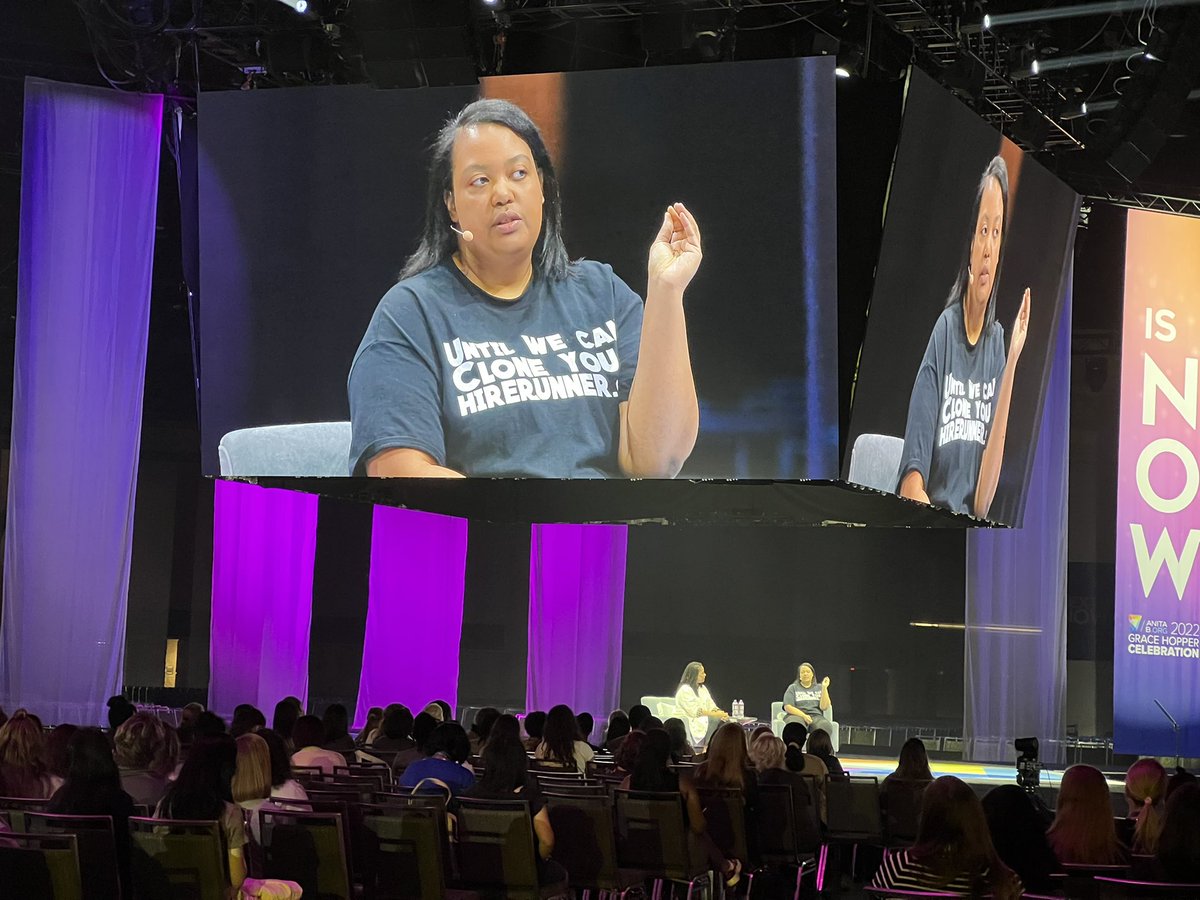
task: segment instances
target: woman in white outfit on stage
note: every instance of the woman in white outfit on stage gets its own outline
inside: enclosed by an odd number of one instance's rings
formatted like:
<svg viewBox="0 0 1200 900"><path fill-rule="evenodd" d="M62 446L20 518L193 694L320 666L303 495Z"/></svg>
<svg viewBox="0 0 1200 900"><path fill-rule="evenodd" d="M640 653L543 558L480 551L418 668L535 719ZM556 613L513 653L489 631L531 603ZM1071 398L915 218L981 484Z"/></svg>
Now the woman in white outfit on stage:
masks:
<svg viewBox="0 0 1200 900"><path fill-rule="evenodd" d="M685 667L675 696L675 700L679 713L687 728L690 739L695 747L700 747L704 745L708 736L724 721L729 718L729 714L717 707L706 685L706 672L701 662L693 661Z"/></svg>

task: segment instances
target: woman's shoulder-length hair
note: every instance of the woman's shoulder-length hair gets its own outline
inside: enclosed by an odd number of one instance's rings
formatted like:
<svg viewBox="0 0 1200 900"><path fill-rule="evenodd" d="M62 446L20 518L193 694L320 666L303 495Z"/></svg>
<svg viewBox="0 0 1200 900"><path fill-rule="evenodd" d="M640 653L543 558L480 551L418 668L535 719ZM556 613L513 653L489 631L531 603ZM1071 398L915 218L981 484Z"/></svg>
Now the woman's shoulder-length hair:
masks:
<svg viewBox="0 0 1200 900"><path fill-rule="evenodd" d="M559 282L568 276L572 267L562 237L561 191L554 167L540 130L525 111L512 102L498 99L480 99L466 105L446 122L434 138L430 150L424 226L417 249L408 257L400 274L401 279L408 278L433 268L452 255L458 246L444 199L453 186L452 151L458 131L471 126L491 124L507 127L529 146L541 179L544 197L542 230L533 252L533 264L539 275Z"/></svg>

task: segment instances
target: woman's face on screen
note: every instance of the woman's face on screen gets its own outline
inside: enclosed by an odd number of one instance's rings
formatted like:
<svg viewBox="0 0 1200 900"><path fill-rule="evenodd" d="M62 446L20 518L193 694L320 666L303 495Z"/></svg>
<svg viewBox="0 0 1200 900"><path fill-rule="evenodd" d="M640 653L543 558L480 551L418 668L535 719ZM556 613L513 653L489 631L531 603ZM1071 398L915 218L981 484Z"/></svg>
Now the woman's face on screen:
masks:
<svg viewBox="0 0 1200 900"><path fill-rule="evenodd" d="M1004 204L1000 183L994 178L989 178L983 192L972 241L970 258L971 274L970 290L972 302L986 303L991 295L999 259L1004 222Z"/></svg>
<svg viewBox="0 0 1200 900"><path fill-rule="evenodd" d="M457 134L451 155L452 189L446 198L448 211L460 230L470 230L473 234L470 248L477 253L506 256L523 254L530 257L541 231L543 195L541 180L530 147L516 133L501 125L481 124L462 128Z"/></svg>

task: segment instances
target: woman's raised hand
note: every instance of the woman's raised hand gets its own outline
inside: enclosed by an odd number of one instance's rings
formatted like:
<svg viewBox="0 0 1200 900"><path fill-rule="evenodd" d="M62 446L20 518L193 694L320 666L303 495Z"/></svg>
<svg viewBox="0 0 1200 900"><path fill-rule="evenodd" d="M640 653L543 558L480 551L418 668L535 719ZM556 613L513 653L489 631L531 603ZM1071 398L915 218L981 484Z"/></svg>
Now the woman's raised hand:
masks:
<svg viewBox="0 0 1200 900"><path fill-rule="evenodd" d="M699 267L702 257L700 230L695 219L682 203L676 203L667 208L660 228L650 249L648 263L648 288L662 287L682 291L688 286Z"/></svg>
<svg viewBox="0 0 1200 900"><path fill-rule="evenodd" d="M1024 347L1028 332L1031 302L1031 294L1030 289L1026 288L1023 295L1021 306L1014 323L1009 349L1009 357L1015 363L1019 357Z"/></svg>

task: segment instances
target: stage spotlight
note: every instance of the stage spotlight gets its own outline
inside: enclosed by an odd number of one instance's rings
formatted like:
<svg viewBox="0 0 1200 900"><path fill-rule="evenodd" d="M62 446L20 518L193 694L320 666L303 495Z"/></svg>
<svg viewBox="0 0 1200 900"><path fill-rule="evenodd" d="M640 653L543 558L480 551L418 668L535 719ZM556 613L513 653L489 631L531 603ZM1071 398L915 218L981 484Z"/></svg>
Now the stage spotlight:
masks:
<svg viewBox="0 0 1200 900"><path fill-rule="evenodd" d="M279 0L277 1L294 10L296 13L303 14L307 13L309 6L308 0Z"/></svg>
<svg viewBox="0 0 1200 900"><path fill-rule="evenodd" d="M1039 740L1035 737L1015 739L1014 746L1018 754L1016 762L1017 776L1017 784L1028 792L1033 792L1040 786Z"/></svg>
<svg viewBox="0 0 1200 900"><path fill-rule="evenodd" d="M983 26L984 30L991 30L991 26L992 22L990 14L985 14L983 18Z"/></svg>
<svg viewBox="0 0 1200 900"><path fill-rule="evenodd" d="M840 65L835 68L835 75L840 78L849 78L852 74L850 70Z"/></svg>

